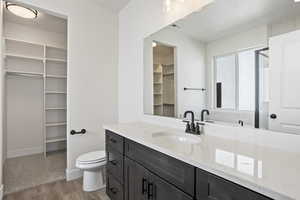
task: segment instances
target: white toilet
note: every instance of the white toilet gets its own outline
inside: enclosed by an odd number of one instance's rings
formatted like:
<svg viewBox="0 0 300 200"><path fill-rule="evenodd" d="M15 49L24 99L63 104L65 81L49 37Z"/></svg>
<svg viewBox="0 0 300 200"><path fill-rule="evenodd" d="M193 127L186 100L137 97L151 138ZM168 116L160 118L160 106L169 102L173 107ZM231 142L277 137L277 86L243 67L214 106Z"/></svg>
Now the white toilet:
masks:
<svg viewBox="0 0 300 200"><path fill-rule="evenodd" d="M95 152L90 152L82 155L77 158L76 163L76 167L82 170L83 170L83 190L87 192L95 191L100 189L104 187L105 185L104 177L103 175L104 171L104 167L106 163L106 155L105 151L93 151Z"/></svg>

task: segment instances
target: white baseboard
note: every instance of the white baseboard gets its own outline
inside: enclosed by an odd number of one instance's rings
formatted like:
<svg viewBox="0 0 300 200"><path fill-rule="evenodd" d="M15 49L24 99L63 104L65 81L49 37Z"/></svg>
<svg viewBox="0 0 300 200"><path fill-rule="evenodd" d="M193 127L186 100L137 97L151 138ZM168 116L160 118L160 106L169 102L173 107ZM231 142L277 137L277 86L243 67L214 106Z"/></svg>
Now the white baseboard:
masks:
<svg viewBox="0 0 300 200"><path fill-rule="evenodd" d="M83 176L83 172L79 169L75 169L77 168L73 169L66 169L66 179L67 181L71 181L79 178Z"/></svg>
<svg viewBox="0 0 300 200"><path fill-rule="evenodd" d="M36 154L43 153L43 148L41 145L40 147L36 147L28 148L13 150L8 150L7 153L7 158L14 158L24 156Z"/></svg>
<svg viewBox="0 0 300 200"><path fill-rule="evenodd" d="M2 184L0 187L0 200L4 199L3 198L4 190L4 186Z"/></svg>

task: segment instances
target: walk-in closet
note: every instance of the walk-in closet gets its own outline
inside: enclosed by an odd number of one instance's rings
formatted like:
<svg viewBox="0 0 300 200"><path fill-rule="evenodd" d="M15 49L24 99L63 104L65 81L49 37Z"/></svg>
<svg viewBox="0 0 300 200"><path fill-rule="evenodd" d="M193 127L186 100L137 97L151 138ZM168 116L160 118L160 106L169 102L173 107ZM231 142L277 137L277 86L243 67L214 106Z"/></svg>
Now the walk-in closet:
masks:
<svg viewBox="0 0 300 200"><path fill-rule="evenodd" d="M30 187L59 179L65 178L66 159L67 83L68 72L67 67L67 19L57 15L49 14L44 11L31 8L26 5L22 5L32 12L35 16L25 18L18 16L12 12L14 4L7 1L4 5L4 29L3 38L4 50L3 67L5 71L5 107L4 122L5 130L4 136L5 152L4 179L5 185L5 193L10 193Z"/></svg>

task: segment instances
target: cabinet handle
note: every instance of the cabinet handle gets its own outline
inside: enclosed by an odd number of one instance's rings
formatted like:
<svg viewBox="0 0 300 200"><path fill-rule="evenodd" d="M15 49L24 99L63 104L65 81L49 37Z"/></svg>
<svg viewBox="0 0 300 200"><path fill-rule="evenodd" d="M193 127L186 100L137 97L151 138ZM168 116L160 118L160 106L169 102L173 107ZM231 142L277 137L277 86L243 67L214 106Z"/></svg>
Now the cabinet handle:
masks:
<svg viewBox="0 0 300 200"><path fill-rule="evenodd" d="M118 162L113 160L114 161L110 161L111 164L115 166L119 163Z"/></svg>
<svg viewBox="0 0 300 200"><path fill-rule="evenodd" d="M154 187L153 183L149 183L148 186L148 199L150 200L151 199L152 200L154 195L153 193L155 193L153 191Z"/></svg>
<svg viewBox="0 0 300 200"><path fill-rule="evenodd" d="M143 196L147 191L147 189L148 185L147 187L148 182L146 178L143 178L142 181L142 192Z"/></svg>
<svg viewBox="0 0 300 200"><path fill-rule="evenodd" d="M110 188L110 190L113 194L117 194L118 193L118 189L116 188Z"/></svg>
<svg viewBox="0 0 300 200"><path fill-rule="evenodd" d="M81 131L77 132L75 130L71 130L70 134L73 135L82 134L82 135L86 133L86 129L81 129Z"/></svg>
<svg viewBox="0 0 300 200"><path fill-rule="evenodd" d="M110 140L112 143L116 143L118 142L114 139L110 139Z"/></svg>

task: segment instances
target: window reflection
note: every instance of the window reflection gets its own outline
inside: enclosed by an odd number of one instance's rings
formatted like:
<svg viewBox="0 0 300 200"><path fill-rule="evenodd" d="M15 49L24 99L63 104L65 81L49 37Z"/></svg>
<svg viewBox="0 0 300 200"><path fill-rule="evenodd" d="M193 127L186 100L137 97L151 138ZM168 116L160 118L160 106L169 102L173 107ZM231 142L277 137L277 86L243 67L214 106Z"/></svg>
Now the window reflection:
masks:
<svg viewBox="0 0 300 200"><path fill-rule="evenodd" d="M252 158L241 155L237 155L237 170L243 173L247 174L251 176L254 176L254 159Z"/></svg>
<svg viewBox="0 0 300 200"><path fill-rule="evenodd" d="M219 164L229 167L234 168L234 164L235 160L234 155L233 153L217 149L216 150L216 162Z"/></svg>
<svg viewBox="0 0 300 200"><path fill-rule="evenodd" d="M263 177L263 171L262 173L263 165L263 164L261 160L256 161L255 159L244 155L236 154L232 152L227 151L219 149L216 149L215 154L215 162L218 164L235 169L239 172L247 175L254 176L261 178Z"/></svg>

